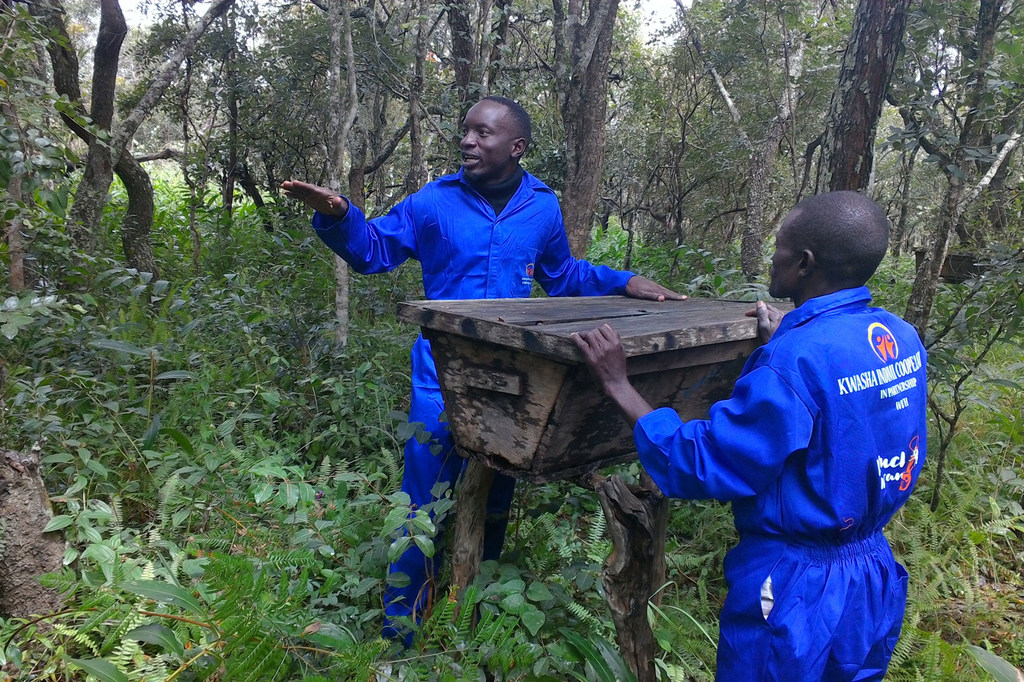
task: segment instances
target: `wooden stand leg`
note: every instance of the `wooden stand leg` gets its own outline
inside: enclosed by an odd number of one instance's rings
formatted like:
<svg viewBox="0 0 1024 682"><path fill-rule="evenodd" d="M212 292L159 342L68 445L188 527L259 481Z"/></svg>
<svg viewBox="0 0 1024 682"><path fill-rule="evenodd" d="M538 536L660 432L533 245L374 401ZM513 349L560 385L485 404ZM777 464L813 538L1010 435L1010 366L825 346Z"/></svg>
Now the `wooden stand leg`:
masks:
<svg viewBox="0 0 1024 682"><path fill-rule="evenodd" d="M592 480L605 514L614 549L604 565L603 578L606 596L616 628L616 639L622 654L640 682L654 682L657 678L655 666L656 643L647 618L648 602L665 581L665 541L668 501L645 472L639 488L628 486L618 476ZM655 596L655 603L661 600Z"/></svg>
<svg viewBox="0 0 1024 682"><path fill-rule="evenodd" d="M483 548L487 501L495 471L475 459L469 459L457 496L456 505L456 517L452 553L452 577L453 583L460 593L470 584L479 572Z"/></svg>

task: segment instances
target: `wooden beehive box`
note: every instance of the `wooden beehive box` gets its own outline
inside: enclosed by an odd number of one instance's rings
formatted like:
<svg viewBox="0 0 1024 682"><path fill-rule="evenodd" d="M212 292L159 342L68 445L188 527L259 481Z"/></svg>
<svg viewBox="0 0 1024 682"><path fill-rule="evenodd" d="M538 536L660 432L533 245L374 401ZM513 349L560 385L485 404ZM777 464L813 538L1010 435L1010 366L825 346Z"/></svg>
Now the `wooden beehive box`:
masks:
<svg viewBox="0 0 1024 682"><path fill-rule="evenodd" d="M582 475L594 469L636 458L632 433L616 408L597 388L570 334L610 323L623 339L631 382L654 407L671 406L686 419L705 417L712 402L728 397L746 358L758 345L755 319L744 315L754 305L749 302L702 299L654 302L615 296L408 302L399 305L398 318L420 326L431 345L436 362L450 428L457 446L495 469L526 481L541 482Z"/></svg>

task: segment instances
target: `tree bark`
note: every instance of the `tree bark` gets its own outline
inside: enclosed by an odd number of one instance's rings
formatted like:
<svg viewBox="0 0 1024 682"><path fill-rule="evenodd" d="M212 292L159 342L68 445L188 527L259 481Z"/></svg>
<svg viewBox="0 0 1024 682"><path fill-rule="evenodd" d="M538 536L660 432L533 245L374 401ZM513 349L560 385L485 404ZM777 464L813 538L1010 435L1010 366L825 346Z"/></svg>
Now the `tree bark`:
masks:
<svg viewBox="0 0 1024 682"><path fill-rule="evenodd" d="M504 38L507 27L504 12L497 28L491 25L491 15L495 5L494 0L477 0L475 8L469 0L446 0L445 5L452 44L452 63L459 106L458 116L459 121L471 105L487 94L499 61L494 58L494 51ZM499 0L498 7L504 10L508 3L504 0Z"/></svg>
<svg viewBox="0 0 1024 682"><path fill-rule="evenodd" d="M155 279L159 277L159 270L154 254L150 237L155 211L152 183L148 174L138 161L129 154L125 154L118 160L115 171L124 184L128 195L128 204L121 228L122 236L122 244L127 264L140 271L152 273Z"/></svg>
<svg viewBox="0 0 1024 682"><path fill-rule="evenodd" d="M9 178L7 190L9 197L16 205L14 215L6 224L3 236L8 248L9 266L9 284L12 291L19 292L25 290L23 233L24 227L24 221L22 217L22 175L14 174ZM22 127L17 118L17 113L12 105L5 103L1 106L4 119L14 122L18 129ZM22 153L27 159L28 155L24 141L21 141Z"/></svg>
<svg viewBox="0 0 1024 682"><path fill-rule="evenodd" d="M750 151L750 162L748 167L747 202L745 219L741 235L741 269L748 282L761 275L765 241L771 229L765 218L769 201L771 174L780 144L795 113L799 94L798 84L802 75L805 43L798 30L783 26L783 37L785 64L785 85L775 104L776 115L767 125L763 138L755 145L741 125L741 114L721 75L712 63L705 57L703 47L695 30L690 26L691 42L715 81L716 87L730 114L737 136ZM685 22L688 17L687 10L680 9ZM796 46L793 51L789 52L789 46ZM821 18L820 9L815 21Z"/></svg>
<svg viewBox="0 0 1024 682"><path fill-rule="evenodd" d="M349 135L357 115L359 104L356 82L356 68L352 36L351 17L347 0L330 0L331 40L330 98L332 112L330 150L332 162L329 175L331 187L340 192L342 179L348 177L349 165L348 149ZM349 272L347 263L336 254L334 258L335 290L335 340L341 346L347 345L349 321ZM343 56L346 75L345 88L342 87L341 71Z"/></svg>
<svg viewBox="0 0 1024 682"><path fill-rule="evenodd" d="M934 246L926 252L925 258L918 269L908 302L905 319L916 327L920 335L924 338L937 290L937 286L942 267L956 233L955 229L964 211L990 184L1007 158L1015 151L1021 140L1021 133L1015 133L1004 145L986 174L970 191L965 192L962 182L951 176L941 213L941 219Z"/></svg>
<svg viewBox="0 0 1024 682"><path fill-rule="evenodd" d="M776 104L777 115L769 122L764 138L753 150L749 167L746 217L741 237L741 269L748 281L752 281L762 273L764 244L772 226L766 223L765 214L769 202L771 173L781 142L794 115L798 96L798 83L802 73L803 59L805 44L797 31L787 30L785 39L787 76L785 88ZM790 54L789 45L795 45L796 49Z"/></svg>
<svg viewBox="0 0 1024 682"><path fill-rule="evenodd" d="M598 494L614 548L604 565L603 576L605 594L616 628L616 636L620 651L640 682L654 682L658 679L654 661L658 648L647 617L648 605L665 581L665 537L667 525L668 501L645 472L639 488L626 485L618 476L596 480L594 487Z"/></svg>
<svg viewBox="0 0 1024 682"><path fill-rule="evenodd" d="M49 499L39 472L39 460L35 453L20 453L0 448L0 558L0 616L19 618L48 614L60 610L64 601L58 592L40 585L38 577L61 569L66 543L59 532L41 533L52 517Z"/></svg>
<svg viewBox="0 0 1024 682"><path fill-rule="evenodd" d="M475 50L469 8L466 0L450 0L445 3L452 44L452 64L458 96L459 111L457 112L460 119L481 93L479 89L471 87L473 80Z"/></svg>
<svg viewBox="0 0 1024 682"><path fill-rule="evenodd" d="M588 14L584 20L584 0L570 0L567 8L561 0L554 0L555 74L558 92L564 95L560 107L566 142L566 177L565 188L561 201L563 217L572 253L577 257L584 257L589 241L601 179L605 152L608 68L619 0L588 0Z"/></svg>
<svg viewBox="0 0 1024 682"><path fill-rule="evenodd" d="M414 74L410 84L408 105L409 117L409 132L410 152L409 171L406 177L405 186L406 194L410 195L416 192L426 183L427 169L422 128L419 115L421 107L420 95L423 88L428 34L426 13L427 7L426 0L416 0L416 28Z"/></svg>
<svg viewBox="0 0 1024 682"><path fill-rule="evenodd" d="M113 150L109 147L111 140L94 137L90 141L83 176L76 191L68 225L68 231L75 245L84 252L91 253L95 251L98 228L107 199L107 192L112 179L115 160ZM101 18L94 54L90 117L98 129L109 132L113 126L114 101L120 49L128 30L122 11L117 0L101 0Z"/></svg>
<svg viewBox="0 0 1024 682"><path fill-rule="evenodd" d="M470 585L478 574L483 552L487 498L494 479L494 470L476 459L469 459L462 477L456 500L457 509L455 527L452 543L452 583L457 589L460 595L465 588Z"/></svg>
<svg viewBox="0 0 1024 682"><path fill-rule="evenodd" d="M910 150L904 150L901 154L898 191L899 199L899 211L895 226L895 232L890 241L890 246L894 255L898 258L907 246L907 223L910 210L911 190L913 179L913 172L920 147L915 147Z"/></svg>
<svg viewBox="0 0 1024 682"><path fill-rule="evenodd" d="M861 0L858 4L850 39L844 54L837 86L832 96L815 187L815 191L863 190L868 187L872 169L875 134L887 91L902 44L909 0Z"/></svg>
<svg viewBox="0 0 1024 682"><path fill-rule="evenodd" d="M226 239L230 233L231 219L233 215L233 202L238 163L238 123L237 68L235 56L236 26L232 15L226 15L225 20L228 37L232 44L228 46L225 58L225 69L226 85L225 99L228 121L228 157L224 165L224 176L222 188L222 208L225 219L222 228L229 234L221 236Z"/></svg>
<svg viewBox="0 0 1024 682"><path fill-rule="evenodd" d="M8 193L10 197L18 206L16 214L7 224L4 236L7 244L9 261L9 285L12 291L20 292L26 289L24 271L24 250L22 232L24 228L20 205L22 205L21 176L13 174L8 183Z"/></svg>

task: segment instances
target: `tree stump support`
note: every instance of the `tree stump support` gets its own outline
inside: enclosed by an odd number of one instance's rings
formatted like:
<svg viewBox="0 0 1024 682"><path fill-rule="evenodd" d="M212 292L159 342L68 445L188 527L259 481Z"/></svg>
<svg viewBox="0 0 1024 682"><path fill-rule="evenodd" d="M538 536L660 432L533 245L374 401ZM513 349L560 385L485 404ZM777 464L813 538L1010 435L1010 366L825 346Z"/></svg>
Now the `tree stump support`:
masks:
<svg viewBox="0 0 1024 682"><path fill-rule="evenodd" d="M452 554L452 581L460 595L472 582L479 572L483 549L487 499L494 477L494 470L478 460L470 458L464 471L456 502L456 518Z"/></svg>
<svg viewBox="0 0 1024 682"><path fill-rule="evenodd" d="M658 592L666 579L665 544L668 501L647 474L643 473L640 486L629 486L618 476L609 477L591 476L586 482L598 493L614 548L605 563L603 574L605 593L616 629L616 640L624 659L637 676L638 682L657 682L655 663L657 645L647 615L649 601L659 602ZM460 595L478 574L482 556L487 499L495 471L476 458L469 458L457 496L455 528L452 544L452 581Z"/></svg>
<svg viewBox="0 0 1024 682"><path fill-rule="evenodd" d="M666 579L665 544L668 501L648 475L643 473L640 486L628 486L618 475L607 478L595 476L590 481L600 500L614 548L604 565L603 578L606 600L611 610L616 630L616 640L622 655L640 682L657 682L655 662L657 646L648 618L648 601L660 602L659 591Z"/></svg>

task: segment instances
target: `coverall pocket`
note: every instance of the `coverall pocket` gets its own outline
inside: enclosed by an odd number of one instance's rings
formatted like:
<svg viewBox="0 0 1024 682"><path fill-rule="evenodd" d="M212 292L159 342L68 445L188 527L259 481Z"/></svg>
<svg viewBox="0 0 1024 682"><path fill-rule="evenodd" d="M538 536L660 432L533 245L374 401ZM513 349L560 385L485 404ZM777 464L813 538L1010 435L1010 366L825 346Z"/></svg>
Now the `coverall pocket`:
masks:
<svg viewBox="0 0 1024 682"><path fill-rule="evenodd" d="M761 585L760 600L761 613L767 625L774 628L779 621L786 618L787 612L792 612L798 605L786 600L793 594L794 587L798 585L803 578L806 568L797 563L782 558L773 568L769 575Z"/></svg>
<svg viewBox="0 0 1024 682"><path fill-rule="evenodd" d="M771 614L775 609L779 589L784 586L785 582L782 576L782 566L785 559L779 558L772 567L765 579L762 582L759 589L760 605L761 614L765 622L768 624Z"/></svg>
<svg viewBox="0 0 1024 682"><path fill-rule="evenodd" d="M441 225L435 221L430 221L422 227L417 241L418 257L424 272L431 275L445 272L449 267L454 257L450 243Z"/></svg>
<svg viewBox="0 0 1024 682"><path fill-rule="evenodd" d="M509 249L502 254L502 266L506 272L508 292L507 297L528 297L532 289L536 265L537 249L521 244L509 245Z"/></svg>
<svg viewBox="0 0 1024 682"><path fill-rule="evenodd" d="M896 579L892 581L891 592L892 600L887 610L894 617L884 643L886 660L887 662L892 656L901 633L903 616L905 612L909 579L906 569L899 563L895 561Z"/></svg>

